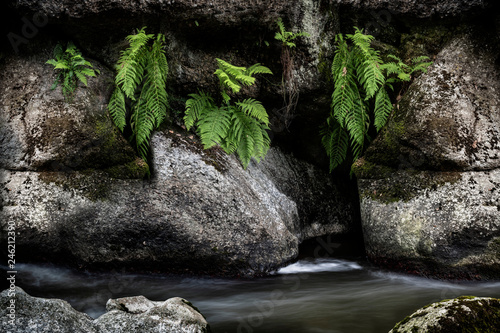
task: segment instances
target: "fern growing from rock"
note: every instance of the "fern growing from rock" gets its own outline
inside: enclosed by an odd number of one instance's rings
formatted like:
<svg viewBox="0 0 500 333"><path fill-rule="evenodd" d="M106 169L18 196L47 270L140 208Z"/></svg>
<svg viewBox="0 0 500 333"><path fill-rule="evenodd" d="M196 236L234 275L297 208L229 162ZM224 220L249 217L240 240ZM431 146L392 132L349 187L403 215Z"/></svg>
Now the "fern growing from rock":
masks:
<svg viewBox="0 0 500 333"><path fill-rule="evenodd" d="M58 70L59 72L56 80L50 89L55 89L60 83L61 85L63 94L67 102L71 101L78 84L78 81L82 82L87 87L87 76L91 77L95 77L99 70L93 69L93 65L85 59L81 53L72 42L69 41L65 50L61 44L57 44L53 52L54 58L47 61L46 63L54 66L54 70Z"/></svg>
<svg viewBox="0 0 500 333"><path fill-rule="evenodd" d="M295 40L300 37L309 37L310 35L305 32L295 32L287 31L281 17L276 22L278 29L274 38L282 43L281 48L281 54L280 58L283 70L282 79L282 90L284 105L282 119L281 119L283 123L287 128L293 115L292 114L298 102L299 96L297 79L293 75L295 67L292 49L296 47Z"/></svg>
<svg viewBox="0 0 500 333"><path fill-rule="evenodd" d="M167 114L168 96L166 90L166 83L168 71L168 65L164 49L165 43L165 37L161 34L146 34L144 27L135 34L125 37L130 46L122 52L116 67L117 73L115 79L116 87L107 106L111 116L116 126L123 132L126 126L130 125L132 132L131 140L134 144L139 155L147 162L150 137L153 130L157 128L163 121Z"/></svg>
<svg viewBox="0 0 500 333"><path fill-rule="evenodd" d="M272 74L270 69L258 63L247 68L235 66L221 59L217 59L218 67L214 74L219 78L221 98L220 104L211 96L202 91L197 94L189 94L190 98L186 102L186 109L184 119L185 124L188 130L195 126L205 150L218 145L228 154L237 153L245 169L253 157L258 161L266 155L270 145L270 140L267 133L269 122L267 113L263 105L255 99L248 98L232 103L231 96L239 93L243 87L255 84L255 74Z"/></svg>
<svg viewBox="0 0 500 333"><path fill-rule="evenodd" d="M337 48L331 68L331 73L334 84L334 91L332 95L331 112L321 133L322 137L322 143L330 160L330 172L344 162L350 149L355 160L361 156L366 142L370 140L368 133L373 121L373 125L377 132L385 125L392 111L393 106L387 89L393 89L393 83L403 81L410 81L412 73L419 71L425 71L431 63L426 61L428 57L420 57L413 60L411 65L406 65L396 56L391 55L387 57L395 61L384 63L378 51L371 47L374 37L370 35L366 35L356 27L355 33L346 35L347 39L340 33L336 37Z"/></svg>

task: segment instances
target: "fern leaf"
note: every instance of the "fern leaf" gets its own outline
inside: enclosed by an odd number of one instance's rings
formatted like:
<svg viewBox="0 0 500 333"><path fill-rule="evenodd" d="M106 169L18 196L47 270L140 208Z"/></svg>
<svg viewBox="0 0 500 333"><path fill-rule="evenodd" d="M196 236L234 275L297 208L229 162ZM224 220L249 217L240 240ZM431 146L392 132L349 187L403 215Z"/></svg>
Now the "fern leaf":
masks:
<svg viewBox="0 0 500 333"><path fill-rule="evenodd" d="M380 68L382 61L379 56L379 52L371 48L371 42L373 41L374 37L370 35L364 35L361 30L355 27L355 34L347 36L354 42L355 48L356 69L359 74L359 79L366 93L366 98L369 99L373 97L378 90L385 82L385 78Z"/></svg>
<svg viewBox="0 0 500 333"><path fill-rule="evenodd" d="M166 74L168 69L162 68L166 64L166 60L161 41L157 40L154 43L149 53L149 57L146 69L145 83L142 89L145 90L144 97L146 101L145 105L153 116L155 120L155 127L158 127L162 123L166 116L168 103L167 98L167 93L165 89L166 83Z"/></svg>
<svg viewBox="0 0 500 333"><path fill-rule="evenodd" d="M346 118L345 126L350 136L352 142L357 142L360 146L364 146L363 145L367 131L368 133L369 121L369 117L366 106L362 97L358 89L354 89L354 104Z"/></svg>
<svg viewBox="0 0 500 333"><path fill-rule="evenodd" d="M121 56L116 67L118 72L116 76L115 82L117 86L121 87L126 96L135 101L134 94L136 89L143 79L144 69L146 64L147 56L146 50L147 42L154 36L145 34L145 28L143 28L135 35L131 35L126 38L130 44L129 48L121 52Z"/></svg>
<svg viewBox="0 0 500 333"><path fill-rule="evenodd" d="M239 106L242 111L267 125L269 125L268 115L263 105L258 101L254 99L250 98L249 98L239 102L234 103Z"/></svg>
<svg viewBox="0 0 500 333"><path fill-rule="evenodd" d="M125 97L123 93L120 88L116 87L114 91L108 104L108 109L111 116L115 125L123 132L126 125L126 116Z"/></svg>
<svg viewBox="0 0 500 333"><path fill-rule="evenodd" d="M321 140L326 152L330 159L330 172L343 163L347 155L347 151L349 146L349 139L347 133L344 128L342 128L335 118L331 117L327 119L327 124L320 133L322 136Z"/></svg>
<svg viewBox="0 0 500 333"><path fill-rule="evenodd" d="M222 144L227 136L231 122L231 114L226 107L220 108L214 108L205 114L203 118L199 119L197 123L198 128L198 132L201 138L202 144L204 145L204 149L210 148L218 144Z"/></svg>
<svg viewBox="0 0 500 333"><path fill-rule="evenodd" d="M268 127L261 124L255 119L240 111L236 110L233 114L231 127L232 131L229 136L230 139L234 140L237 147L237 154L245 169L246 169L251 159L254 158L258 161L266 155L270 144L270 140L265 129Z"/></svg>
<svg viewBox="0 0 500 333"><path fill-rule="evenodd" d="M388 119L393 108L393 106L387 93L386 89L383 86L377 93L376 95L374 111L374 124L377 132L385 125Z"/></svg>
<svg viewBox="0 0 500 333"><path fill-rule="evenodd" d="M249 76L256 74L273 74L271 70L267 67L263 66L259 63L257 63L251 66L246 69L245 74Z"/></svg>
<svg viewBox="0 0 500 333"><path fill-rule="evenodd" d="M200 90L199 94L191 94L188 96L192 97L186 101L186 109L184 118L184 122L187 130L190 130L201 117L204 112L207 112L215 107L215 104L212 97Z"/></svg>
<svg viewBox="0 0 500 333"><path fill-rule="evenodd" d="M233 78L229 76L226 72L221 69L217 69L214 74L216 74L219 78L222 85L223 86L228 88L231 89L233 93L237 93L241 90L241 85Z"/></svg>
<svg viewBox="0 0 500 333"><path fill-rule="evenodd" d="M133 138L135 141L136 148L140 156L143 160L147 161L148 152L149 146L149 142L150 136L155 127L155 118L154 116L147 107L147 100L148 99L144 98L147 93L146 89L142 89L138 99L134 106L132 108L131 122L131 126L133 134Z"/></svg>
<svg viewBox="0 0 500 333"><path fill-rule="evenodd" d="M87 85L87 79L85 75L81 72L79 71L75 71L75 74L79 81L81 81L86 87Z"/></svg>

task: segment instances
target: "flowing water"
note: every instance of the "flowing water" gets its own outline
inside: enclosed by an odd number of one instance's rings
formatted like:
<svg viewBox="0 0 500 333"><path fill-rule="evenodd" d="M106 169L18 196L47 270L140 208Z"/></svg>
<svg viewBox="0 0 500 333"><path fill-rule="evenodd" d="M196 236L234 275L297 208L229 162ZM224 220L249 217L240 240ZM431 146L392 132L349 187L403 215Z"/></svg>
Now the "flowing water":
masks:
<svg viewBox="0 0 500 333"><path fill-rule="evenodd" d="M83 273L57 267L34 265L18 265L18 285L33 296L61 298L68 301L75 308L95 318L104 313L107 299L128 296L143 295L152 300L160 301L177 296L188 299L205 315L214 333L250 333L311 332L350 333L388 332L395 324L420 307L433 302L465 295L500 297L500 282L476 283L456 283L439 281L384 272L370 267L367 263L335 259L317 259L313 260L303 260L282 269L272 276L248 280L234 279L203 278L129 274L117 271L107 274Z"/></svg>

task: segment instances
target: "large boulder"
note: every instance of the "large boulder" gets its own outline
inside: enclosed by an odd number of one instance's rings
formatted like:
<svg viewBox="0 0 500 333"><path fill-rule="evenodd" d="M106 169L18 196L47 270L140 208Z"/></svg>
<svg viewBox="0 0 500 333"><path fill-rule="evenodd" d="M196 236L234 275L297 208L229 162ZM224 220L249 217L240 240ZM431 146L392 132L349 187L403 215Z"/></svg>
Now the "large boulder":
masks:
<svg viewBox="0 0 500 333"><path fill-rule="evenodd" d="M186 271L223 275L254 275L274 269L297 257L299 243L306 239L330 234L349 235L357 232L354 207L332 182L328 174L273 147L267 159L259 165L252 164L245 171L235 156L228 156L219 149L204 151L195 136L184 131L171 129L153 134L151 142L151 179L141 179L147 169L112 125L105 107L109 87L104 83L111 75L103 69L102 77L90 80L89 88L79 87L73 102L66 103L59 89L49 90L54 76L42 57L8 59L1 68L5 81L0 84L2 107L0 131L0 181L3 186L0 195L0 226L7 229L7 223L15 223L18 234L16 241L18 259L25 261L57 261L83 267L120 267L167 271ZM15 95L12 85L30 93Z"/></svg>
<svg viewBox="0 0 500 333"><path fill-rule="evenodd" d="M86 314L76 311L70 304L63 300L32 297L19 287L5 290L0 294L0 307L1 321L0 326L4 332L28 333L105 333L138 332L147 333L160 332L183 333L210 333L210 327L199 310L186 300L178 297L171 298L163 302L153 302L142 296L131 297L116 299L110 299L106 305L108 312L94 320Z"/></svg>
<svg viewBox="0 0 500 333"><path fill-rule="evenodd" d="M102 74L88 80L88 87L79 84L72 102L67 104L59 86L54 90L50 88L56 79L56 74L52 66L44 63L51 57L51 49L46 48L34 58L7 56L0 64L0 168L12 170L79 170L93 168L105 169L135 163L136 157L135 152L110 121L107 112L107 104L111 91L109 83L112 79L112 73L97 62L92 62Z"/></svg>
<svg viewBox="0 0 500 333"><path fill-rule="evenodd" d="M482 36L472 32L455 38L439 54L427 73L418 78L400 102L399 108L381 135L368 149L364 158L354 165L359 185L363 231L368 257L382 265L420 274L451 278L500 278L500 118L500 72L497 65L497 52L487 41L491 37L486 33Z"/></svg>
<svg viewBox="0 0 500 333"><path fill-rule="evenodd" d="M313 194L313 185L321 181L306 182L286 164L275 165L289 174L288 182L304 185L304 196L300 203L312 202L308 210L297 211L297 203L280 191L273 181L256 165L251 164L246 172L234 156L227 156L218 150L203 152L200 145L187 136L168 132L153 135L153 176L151 180L120 180L100 171L71 172L38 172L0 171L0 178L5 186L3 193L2 226L11 220L16 223L18 255L26 260L49 258L75 264L101 266L111 264L122 266L168 271L189 270L214 274L257 274L277 268L297 256L299 243L304 239L328 234L347 235L355 233L354 207L336 191L334 186L326 181L321 188L326 192ZM275 151L275 155L286 161L286 157ZM313 173L315 169L310 165L305 168ZM328 178L327 174L317 173L319 177Z"/></svg>
<svg viewBox="0 0 500 333"><path fill-rule="evenodd" d="M396 325L389 333L421 333L430 332L441 333L464 332L474 332L491 333L498 332L498 324L500 321L500 300L495 298L486 298L467 296L463 296L453 299L434 303L426 306L416 311Z"/></svg>

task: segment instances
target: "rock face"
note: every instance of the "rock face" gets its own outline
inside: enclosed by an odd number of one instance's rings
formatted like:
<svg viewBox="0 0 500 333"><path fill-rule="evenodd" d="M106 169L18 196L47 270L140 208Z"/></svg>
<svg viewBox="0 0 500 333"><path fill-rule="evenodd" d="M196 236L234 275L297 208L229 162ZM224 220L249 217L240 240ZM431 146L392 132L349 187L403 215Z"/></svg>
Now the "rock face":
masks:
<svg viewBox="0 0 500 333"><path fill-rule="evenodd" d="M420 309L396 325L389 333L415 333L434 332L438 333L453 332L477 332L492 333L498 331L498 323L500 320L500 300L493 298L485 298L466 296L434 303Z"/></svg>
<svg viewBox="0 0 500 333"><path fill-rule="evenodd" d="M490 2L487 0L447 0L443 1L425 0L421 1L413 0L358 0L334 0L335 3L363 10L388 10L395 14L404 14L422 18L426 18L435 16L440 17L459 16L463 16L472 11L484 10Z"/></svg>
<svg viewBox="0 0 500 333"><path fill-rule="evenodd" d="M95 323L98 328L96 332L107 333L125 333L137 331L146 332L159 332L188 333L210 333L210 327L201 313L189 302L179 297L171 298L163 302L153 302L142 296L117 299L116 300L110 299L106 306L108 312L97 319Z"/></svg>
<svg viewBox="0 0 500 333"><path fill-rule="evenodd" d="M48 299L33 297L24 292L21 288L17 287L15 290L9 289L3 291L0 295L0 303L1 327L3 332L30 333L61 332L94 333L96 330L92 318L85 314L77 311L67 302L59 299ZM15 316L8 316L13 311L9 308L14 303L15 311ZM16 324L12 325L13 318Z"/></svg>
<svg viewBox="0 0 500 333"><path fill-rule="evenodd" d="M264 163L243 169L237 159L218 150L204 151L194 136L182 131L166 130L152 137L152 179L143 180L144 168L124 139L115 131L105 112L105 98L95 99L90 97L108 92L103 82L110 75L106 73L97 80L91 79L89 88L79 87L74 102L65 103L59 90L49 91L52 77L42 58L7 59L2 68L2 122L0 126L0 181L3 185L0 197L0 226L5 229L8 222L15 223L18 236L16 240L17 256L23 261L44 260L57 261L85 267L103 267L114 266L174 272L193 272L223 275L251 275L268 272L297 257L299 243L306 239L329 234L341 235L356 233L354 206L329 181L329 175L274 148ZM27 94L15 94L12 87L18 87Z"/></svg>
<svg viewBox="0 0 500 333"><path fill-rule="evenodd" d="M5 290L0 295L0 313L2 317L1 326L3 332L30 333L57 332L62 333L71 333L75 332L88 333L106 333L133 332L138 331L146 333L152 332L193 333L210 333L210 327L203 316L190 302L178 297L169 299L163 302L153 302L142 296L124 298L115 300L110 299L107 304L108 312L95 320L88 316L75 310L65 301L58 299L48 299L33 297L24 292L21 288L16 286L15 290ZM13 299L15 303L15 324L9 323L10 305Z"/></svg>
<svg viewBox="0 0 500 333"><path fill-rule="evenodd" d="M364 158L355 165L360 190L362 222L367 254L374 261L382 265L420 274L449 278L500 278L500 111L500 74L496 62L496 53L484 43L483 39L472 33L456 37L438 56L428 73L418 78L400 102L399 109L382 134L369 148Z"/></svg>
<svg viewBox="0 0 500 333"><path fill-rule="evenodd" d="M109 120L106 107L110 94L108 82L112 77L110 71L99 65L102 74L95 79L90 79L88 89L80 85L72 103L66 103L60 89L52 90L50 88L56 77L51 66L44 63L50 56L47 48L35 58L6 57L0 65L0 144L2 151L0 158L0 168L23 171L28 170L58 170L67 171L94 168L117 168L135 162L136 156L134 151Z"/></svg>

